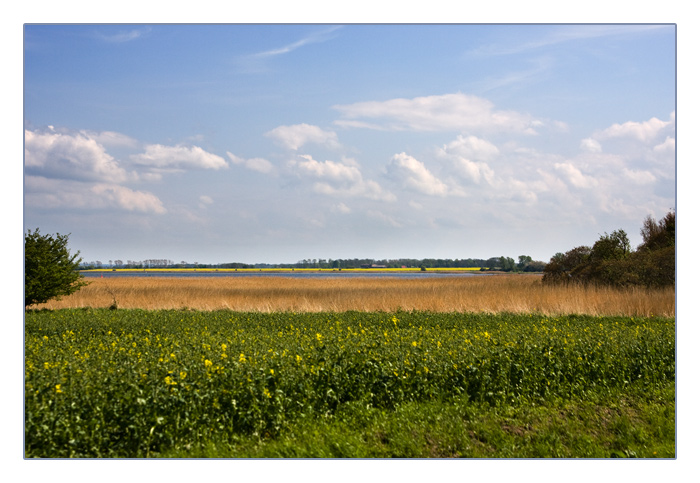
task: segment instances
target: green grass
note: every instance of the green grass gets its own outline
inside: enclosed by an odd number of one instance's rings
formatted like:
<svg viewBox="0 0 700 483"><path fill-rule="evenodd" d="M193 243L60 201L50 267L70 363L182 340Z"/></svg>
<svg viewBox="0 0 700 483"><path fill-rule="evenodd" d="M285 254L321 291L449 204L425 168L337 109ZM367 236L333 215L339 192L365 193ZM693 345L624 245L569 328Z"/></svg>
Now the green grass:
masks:
<svg viewBox="0 0 700 483"><path fill-rule="evenodd" d="M670 385L652 395L621 393L602 401L570 401L560 404L537 406L489 406L458 400L448 404L435 402L405 403L391 412L352 404L335 414L321 418L309 417L296 422L275 438L268 439L245 436L218 442L210 441L202 446L172 449L160 456L195 458L217 457L222 458L607 458L626 457L649 458L675 458L674 387Z"/></svg>
<svg viewBox="0 0 700 483"><path fill-rule="evenodd" d="M423 458L434 457L675 457L675 319L618 317L454 314L417 312L383 313L356 312L316 314L117 310L62 310L27 312L25 320L25 456L30 457L382 457Z"/></svg>

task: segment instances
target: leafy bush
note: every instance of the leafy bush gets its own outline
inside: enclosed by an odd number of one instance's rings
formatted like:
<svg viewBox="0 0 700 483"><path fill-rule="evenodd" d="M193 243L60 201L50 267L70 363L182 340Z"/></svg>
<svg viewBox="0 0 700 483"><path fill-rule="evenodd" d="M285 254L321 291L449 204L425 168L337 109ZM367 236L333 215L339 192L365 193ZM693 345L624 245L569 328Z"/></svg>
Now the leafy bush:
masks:
<svg viewBox="0 0 700 483"><path fill-rule="evenodd" d="M675 212L670 212L658 223L650 216L645 219L641 231L643 241L635 252L631 250L630 243L624 230L617 230L609 234L604 234L592 247L584 246L577 247L563 254L557 252L544 268L543 283L548 284L571 283L594 284L614 286L637 286L656 287L673 286L675 282Z"/></svg>
<svg viewBox="0 0 700 483"><path fill-rule="evenodd" d="M58 234L54 237L50 235L40 235L38 228L34 232L28 231L25 237L25 307L30 305L43 303L55 298L59 300L61 296L69 295L88 283L83 281L78 269L81 260L78 256L80 252L71 255L67 247L68 236Z"/></svg>

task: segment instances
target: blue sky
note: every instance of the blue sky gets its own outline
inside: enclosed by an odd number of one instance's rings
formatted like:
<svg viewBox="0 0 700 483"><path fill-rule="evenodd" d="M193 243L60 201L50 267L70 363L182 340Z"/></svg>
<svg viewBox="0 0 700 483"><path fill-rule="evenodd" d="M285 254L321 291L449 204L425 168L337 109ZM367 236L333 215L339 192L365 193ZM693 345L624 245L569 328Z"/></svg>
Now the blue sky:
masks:
<svg viewBox="0 0 700 483"><path fill-rule="evenodd" d="M307 258L480 258L527 255L543 261L579 245L591 245L601 234L623 228L635 247L641 241L638 231L645 216L660 218L676 206L676 26L665 24L619 25L379 25L333 24L241 25L127 24L24 25L24 228L71 234L71 246L87 261L163 259L193 262L293 262Z"/></svg>

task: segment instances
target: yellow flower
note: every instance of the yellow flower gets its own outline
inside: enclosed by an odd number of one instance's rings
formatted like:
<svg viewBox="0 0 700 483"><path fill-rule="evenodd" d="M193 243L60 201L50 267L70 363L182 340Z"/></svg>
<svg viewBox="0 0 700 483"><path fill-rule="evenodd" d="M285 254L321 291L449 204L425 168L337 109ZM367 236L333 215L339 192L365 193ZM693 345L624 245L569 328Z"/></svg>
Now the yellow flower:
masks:
<svg viewBox="0 0 700 483"><path fill-rule="evenodd" d="M226 344L222 344L221 347L223 351L226 351L227 346Z"/></svg>
<svg viewBox="0 0 700 483"><path fill-rule="evenodd" d="M242 352L239 356L239 362L243 363L246 362L246 359L244 354Z"/></svg>
<svg viewBox="0 0 700 483"><path fill-rule="evenodd" d="M268 389L266 388L264 388L263 393L267 398L271 398L271 395Z"/></svg>
<svg viewBox="0 0 700 483"><path fill-rule="evenodd" d="M61 389L61 384L57 384L55 387L56 394L57 393L62 393L63 391Z"/></svg>
<svg viewBox="0 0 700 483"><path fill-rule="evenodd" d="M274 369L270 369L270 374L273 375L274 375Z"/></svg>
<svg viewBox="0 0 700 483"><path fill-rule="evenodd" d="M207 367L211 367L212 365L212 361L211 361L207 359L205 359L204 363L206 368Z"/></svg>
<svg viewBox="0 0 700 483"><path fill-rule="evenodd" d="M165 383L172 386L177 385L177 382L173 380L170 376L166 376L165 379Z"/></svg>
<svg viewBox="0 0 700 483"><path fill-rule="evenodd" d="M296 362L299 363L302 361L302 357L300 355L296 355Z"/></svg>
<svg viewBox="0 0 700 483"><path fill-rule="evenodd" d="M186 373L186 372L181 371L179 375L180 375L180 379L185 379L187 374Z"/></svg>
<svg viewBox="0 0 700 483"><path fill-rule="evenodd" d="M413 341L412 344L413 347L416 347L417 346L417 342L415 341Z"/></svg>

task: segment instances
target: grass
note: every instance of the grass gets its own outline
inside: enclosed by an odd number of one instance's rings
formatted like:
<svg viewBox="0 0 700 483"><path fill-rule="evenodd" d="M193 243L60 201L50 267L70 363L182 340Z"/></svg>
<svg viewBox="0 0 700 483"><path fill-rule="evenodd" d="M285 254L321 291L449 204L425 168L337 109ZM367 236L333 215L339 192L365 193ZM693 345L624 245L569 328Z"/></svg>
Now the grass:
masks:
<svg viewBox="0 0 700 483"><path fill-rule="evenodd" d="M474 404L467 401L407 403L392 411L350 405L337 414L323 418L309 417L294 423L274 439L244 436L228 441L208 441L205 445L175 448L162 453L160 457L215 458L675 458L675 408L673 383L651 394L637 393L615 393L602 400L592 401L574 400L546 406L493 406Z"/></svg>
<svg viewBox="0 0 700 483"><path fill-rule="evenodd" d="M537 275L492 275L468 277L443 276L420 279L384 278L294 278L281 276L255 277L108 277L91 279L88 286L59 301L53 301L35 307L49 309L99 307L158 309L227 310L269 312L291 311L302 312L321 312L414 310L442 312L510 313L556 315L571 314L675 317L675 289L625 289L573 286L544 286Z"/></svg>

